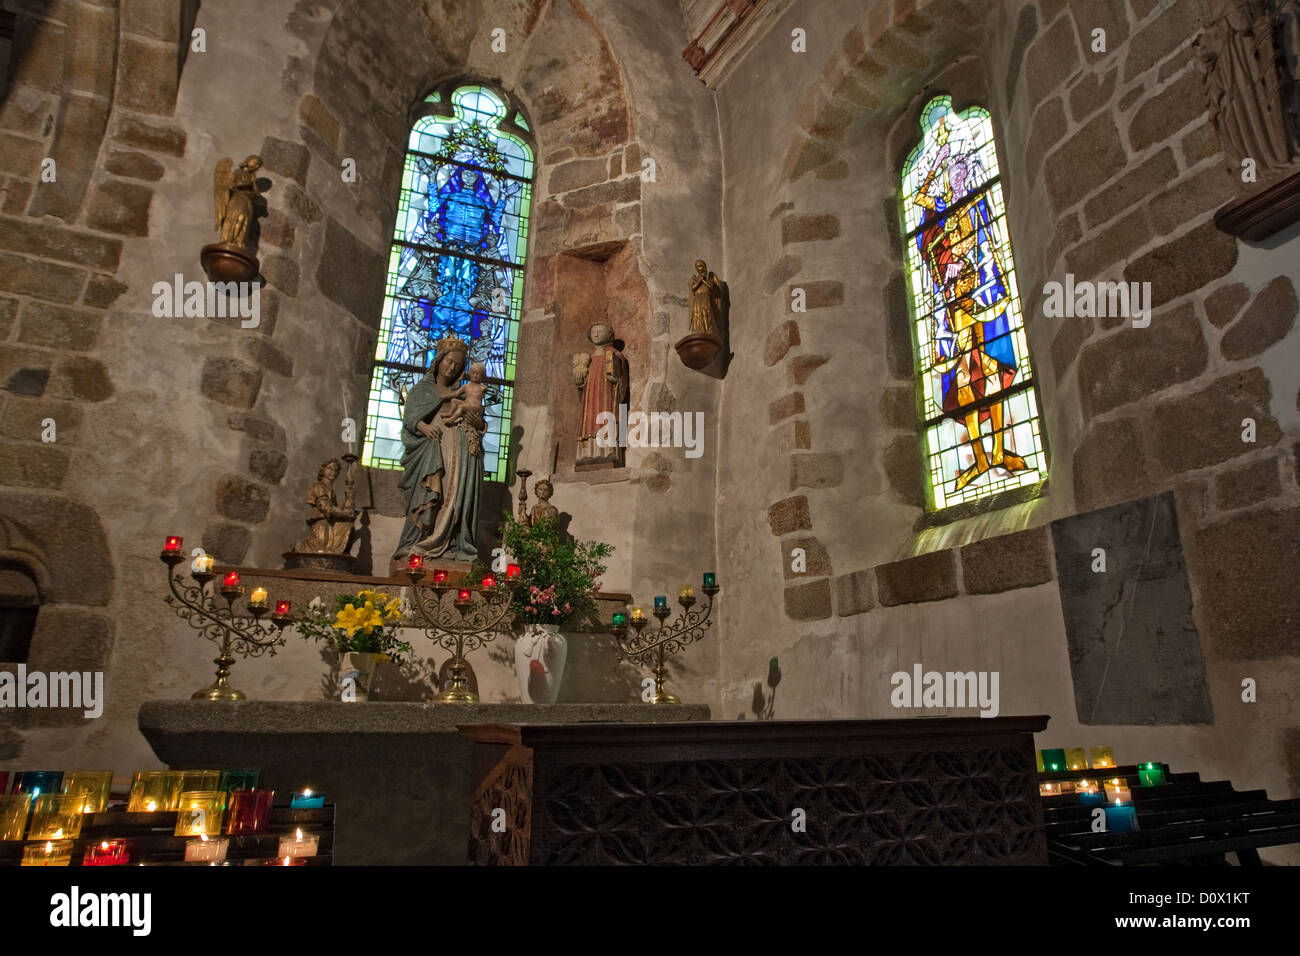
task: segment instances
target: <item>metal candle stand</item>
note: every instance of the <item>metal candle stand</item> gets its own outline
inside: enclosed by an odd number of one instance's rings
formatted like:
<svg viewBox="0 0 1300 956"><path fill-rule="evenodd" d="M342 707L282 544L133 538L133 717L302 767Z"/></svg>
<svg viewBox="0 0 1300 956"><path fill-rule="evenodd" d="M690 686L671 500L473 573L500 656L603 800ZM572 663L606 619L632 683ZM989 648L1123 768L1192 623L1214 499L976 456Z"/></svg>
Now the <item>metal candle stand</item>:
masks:
<svg viewBox="0 0 1300 956"><path fill-rule="evenodd" d="M476 702L480 698L468 688L465 654L482 647L492 641L500 627L511 615L511 598L520 581L517 575L502 582L495 576L485 577L480 600L473 600L471 589L448 583L445 570L436 572L432 586L417 583L425 573L423 567L411 567L405 572L411 579L412 604L420 620L413 625L423 628L427 636L439 646L453 653L450 686L433 698L440 702ZM456 591L456 597L449 606L442 600L447 591Z"/></svg>
<svg viewBox="0 0 1300 956"><path fill-rule="evenodd" d="M226 605L222 608L206 586L217 576L213 571L190 571L196 585L186 585L179 573L173 573L174 567L186 559L184 554L179 549L162 551L160 558L168 567L168 581L171 593L163 598L180 618L220 647L219 656L212 662L218 665L215 683L192 694L192 699L231 701L244 700L246 695L230 686L228 682L231 667L236 661L231 652L238 651L243 657L256 657L268 652L274 657L276 647L285 643L283 628L292 622L287 612L288 602L280 602L285 611L272 614L269 624L260 620L270 610L267 604L248 604L248 610L254 620L249 624L236 624L233 613L233 603L244 591L243 586L222 586L218 590Z"/></svg>
<svg viewBox="0 0 1300 956"><path fill-rule="evenodd" d="M659 626L647 634L642 633L649 622L639 608L634 608L630 618L616 613L612 630L617 639L620 659L639 665L644 665L653 659L655 688L650 704L680 704L678 697L665 691L664 685L666 657L699 640L711 624L710 617L714 596L721 590L715 585L700 588L708 596L708 603L699 611L691 610L697 601L689 588L683 590L678 599L683 609L681 617L670 625L664 623L671 612L666 605L655 607L653 614L659 621Z"/></svg>

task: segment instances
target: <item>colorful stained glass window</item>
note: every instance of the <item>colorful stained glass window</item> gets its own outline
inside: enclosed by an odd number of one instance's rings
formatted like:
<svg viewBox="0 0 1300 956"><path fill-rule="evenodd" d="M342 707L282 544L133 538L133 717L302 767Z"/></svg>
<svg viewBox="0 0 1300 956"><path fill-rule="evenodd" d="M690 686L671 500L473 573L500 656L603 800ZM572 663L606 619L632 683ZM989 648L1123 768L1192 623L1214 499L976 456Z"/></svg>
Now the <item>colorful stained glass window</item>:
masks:
<svg viewBox="0 0 1300 956"><path fill-rule="evenodd" d="M901 216L916 349L921 443L929 489L929 508L935 511L1044 480L1047 466L1009 235L991 120L987 110L977 107L954 113L950 97L941 96L928 103L921 116L922 139L907 159L902 175Z"/></svg>
<svg viewBox="0 0 1300 956"><path fill-rule="evenodd" d="M449 94L451 116L437 92L426 99L431 113L415 121L410 133L390 257L374 372L371 379L363 462L372 467L400 469L402 401L406 391L429 367L437 340L453 333L469 343L468 363L483 362L490 390L484 402L487 430L483 442L485 478L504 482L507 462L533 173L533 151L520 131L528 131L523 119L498 93L479 85L466 85Z"/></svg>

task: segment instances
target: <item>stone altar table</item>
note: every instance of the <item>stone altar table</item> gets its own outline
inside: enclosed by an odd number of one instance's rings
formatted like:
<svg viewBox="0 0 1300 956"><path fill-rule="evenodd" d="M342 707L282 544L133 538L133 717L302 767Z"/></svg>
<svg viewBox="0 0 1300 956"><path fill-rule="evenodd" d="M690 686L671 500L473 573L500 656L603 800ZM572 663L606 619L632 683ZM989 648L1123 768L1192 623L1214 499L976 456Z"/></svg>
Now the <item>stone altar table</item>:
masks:
<svg viewBox="0 0 1300 956"><path fill-rule="evenodd" d="M743 863L790 865L881 864L1048 864L1032 734L1046 727L1047 716L990 718L918 718L883 720L787 721L580 725L474 725L461 730L475 745L477 773L470 819L472 864L696 864ZM495 807L505 809L505 832L491 827Z"/></svg>
<svg viewBox="0 0 1300 956"><path fill-rule="evenodd" d="M585 704L530 705L497 703L212 701L147 701L139 711L139 728L159 758L172 769L260 769L263 786L277 791L276 803L286 803L291 792L309 785L337 807L334 859L336 865L376 864L451 865L467 863L469 805L473 781L472 742L457 732L457 725L511 722L532 724L643 721L708 721L707 705Z"/></svg>

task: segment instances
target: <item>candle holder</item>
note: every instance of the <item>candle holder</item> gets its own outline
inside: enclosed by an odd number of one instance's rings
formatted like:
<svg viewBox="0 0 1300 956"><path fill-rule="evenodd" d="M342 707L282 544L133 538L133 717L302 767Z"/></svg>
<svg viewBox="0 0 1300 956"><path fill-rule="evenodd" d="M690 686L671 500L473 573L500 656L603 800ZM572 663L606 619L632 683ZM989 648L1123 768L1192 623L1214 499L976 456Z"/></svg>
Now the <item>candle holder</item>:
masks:
<svg viewBox="0 0 1300 956"><path fill-rule="evenodd" d="M23 839L31 807L32 796L29 792L10 795L0 795L0 841L17 841Z"/></svg>
<svg viewBox="0 0 1300 956"><path fill-rule="evenodd" d="M128 865L130 861L129 843L122 839L112 839L89 844L84 849L82 866L109 866Z"/></svg>
<svg viewBox="0 0 1300 956"><path fill-rule="evenodd" d="M233 571L226 575L219 589L207 587L216 576L211 570L191 570L194 585L186 585L175 567L186 559L180 548L166 547L159 558L168 566L168 582L171 592L163 598L179 617L219 647L219 656L212 662L218 666L214 683L194 693L192 699L230 701L243 700L247 696L229 685L230 668L236 662L235 651L246 657L256 657L268 652L274 657L276 648L284 643L283 628L291 622L287 609L287 602L281 602L268 624L262 620L269 608L264 604L249 604L248 611L253 619L251 623L236 624L232 604L244 591ZM213 589L225 600L225 607L218 605Z"/></svg>
<svg viewBox="0 0 1300 956"><path fill-rule="evenodd" d="M81 813L92 813L101 812L107 809L110 795L113 771L72 771L67 775L64 785L64 793L81 797Z"/></svg>
<svg viewBox="0 0 1300 956"><path fill-rule="evenodd" d="M439 702L476 702L480 698L468 688L465 654L486 645L512 616L510 599L522 580L518 577L502 579L495 575L485 576L481 590L475 592L463 586L450 584L445 571L434 571L432 585L419 584L424 568L407 568L406 573L411 581L411 603L419 620L410 626L418 626L440 647L453 653L450 686L433 698ZM454 592L455 598L450 603L443 599L450 592Z"/></svg>
<svg viewBox="0 0 1300 956"><path fill-rule="evenodd" d="M533 473L527 469L518 469L515 474L520 478L520 486L518 498L518 519L521 524L529 525L530 521L526 505L527 499L527 480Z"/></svg>
<svg viewBox="0 0 1300 956"><path fill-rule="evenodd" d="M712 573L705 573L705 585L700 589L708 596L708 602L701 610L693 610L696 600L692 589L688 586L682 588L678 598L682 611L680 617L671 624L664 624L670 613L666 601L656 601L653 614L660 624L648 633L643 633L649 622L637 607L630 616L616 614L611 629L617 640L620 659L636 665L644 665L654 660L654 693L648 702L652 704L680 704L679 698L665 690L666 658L700 639L711 624L710 617L714 597L720 590Z"/></svg>

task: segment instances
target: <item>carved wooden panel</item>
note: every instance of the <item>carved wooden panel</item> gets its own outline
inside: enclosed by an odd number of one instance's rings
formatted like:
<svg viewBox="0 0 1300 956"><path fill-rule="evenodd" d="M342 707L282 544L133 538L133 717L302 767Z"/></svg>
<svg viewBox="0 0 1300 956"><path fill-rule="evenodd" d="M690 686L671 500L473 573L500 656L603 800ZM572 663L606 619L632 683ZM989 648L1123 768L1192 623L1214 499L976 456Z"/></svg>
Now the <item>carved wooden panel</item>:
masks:
<svg viewBox="0 0 1300 956"><path fill-rule="evenodd" d="M472 797L470 819L469 861L471 865L527 865L529 858L532 811L531 795L533 780L532 752L528 747L515 746L510 748L476 788Z"/></svg>
<svg viewBox="0 0 1300 956"><path fill-rule="evenodd" d="M1003 749L866 755L835 758L723 759L653 763L560 764L540 773L539 811L533 822L531 861L536 864L910 864L933 865L1044 862L1045 854L1033 764L1027 766L1021 747ZM802 832L795 824L797 809L804 811Z"/></svg>
<svg viewBox="0 0 1300 956"><path fill-rule="evenodd" d="M557 865L663 864L862 865L1047 864L1047 852L1033 751L1033 734L1043 731L1049 718L1040 715L989 718L521 725L466 725L459 730L474 741L480 785L475 791L473 862ZM504 807L515 831L505 835L489 830L492 808Z"/></svg>

